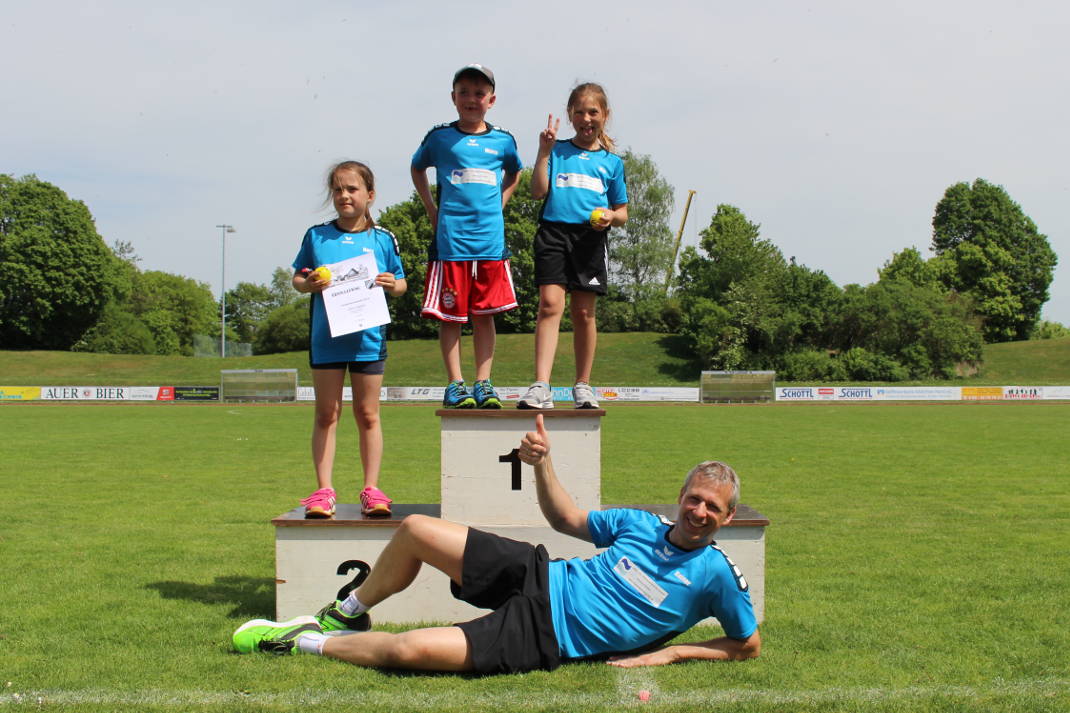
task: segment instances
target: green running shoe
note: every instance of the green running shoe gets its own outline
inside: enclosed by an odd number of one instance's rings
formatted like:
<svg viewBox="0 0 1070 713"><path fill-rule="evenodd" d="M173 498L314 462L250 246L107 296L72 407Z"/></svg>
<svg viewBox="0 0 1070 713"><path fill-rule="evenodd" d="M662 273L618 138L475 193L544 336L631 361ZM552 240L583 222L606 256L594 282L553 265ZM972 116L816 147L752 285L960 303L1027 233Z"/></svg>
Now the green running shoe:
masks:
<svg viewBox="0 0 1070 713"><path fill-rule="evenodd" d="M371 619L367 612L356 616L349 616L343 613L340 607L341 602L336 600L322 608L315 618L320 628L324 633L337 632L357 632L368 631L371 627Z"/></svg>
<svg viewBox="0 0 1070 713"><path fill-rule="evenodd" d="M234 632L232 639L234 649L240 653L252 653L258 651L280 655L300 653L300 649L296 644L301 635L308 633L322 633L322 629L313 616L302 616L286 622L279 622L263 619L255 619L245 623Z"/></svg>

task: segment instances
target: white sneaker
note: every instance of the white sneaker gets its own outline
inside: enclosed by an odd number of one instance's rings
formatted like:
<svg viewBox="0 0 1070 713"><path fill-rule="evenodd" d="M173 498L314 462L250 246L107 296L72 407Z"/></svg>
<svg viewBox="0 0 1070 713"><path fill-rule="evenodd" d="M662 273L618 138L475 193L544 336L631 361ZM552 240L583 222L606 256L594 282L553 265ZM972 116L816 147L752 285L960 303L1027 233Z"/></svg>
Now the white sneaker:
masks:
<svg viewBox="0 0 1070 713"><path fill-rule="evenodd" d="M599 407L599 404L590 385L584 382L577 382L573 388L573 396L575 403L575 408L580 409L595 409Z"/></svg>
<svg viewBox="0 0 1070 713"><path fill-rule="evenodd" d="M517 409L535 409L546 410L554 408L553 395L549 384L542 382L535 382L530 386L525 394L517 403Z"/></svg>

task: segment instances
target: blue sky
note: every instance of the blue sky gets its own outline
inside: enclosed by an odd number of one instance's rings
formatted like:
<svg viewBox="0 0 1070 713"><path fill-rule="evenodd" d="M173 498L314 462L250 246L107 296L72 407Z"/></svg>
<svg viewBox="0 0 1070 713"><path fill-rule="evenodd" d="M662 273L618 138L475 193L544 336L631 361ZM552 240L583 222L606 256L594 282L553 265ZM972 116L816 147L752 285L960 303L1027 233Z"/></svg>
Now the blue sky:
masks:
<svg viewBox="0 0 1070 713"><path fill-rule="evenodd" d="M204 281L218 295L221 276L221 222L238 228L227 240L227 282L267 282L274 267L291 263L305 228L331 216L321 208L323 174L330 163L347 157L367 161L377 174L379 209L410 196L409 159L428 127L455 118L448 97L453 70L474 60L492 67L498 78L498 102L488 119L514 132L527 165L548 113L561 114L569 90L577 81L595 80L607 87L614 115L610 131L622 146L651 155L678 195L675 232L688 188L697 190L684 239L693 244L720 202L738 206L783 253L843 284L873 282L878 268L897 251L914 245L929 257L932 210L949 185L979 177L1003 186L1044 233L1061 260L1043 316L1070 325L1070 135L1067 131L1070 6L1052 2L928 1L872 2L620 2L589 7L563 2L428 3L424 2L187 2L172 8L141 2L49 3L6 0L0 20L1 173L37 175L87 203L106 242L132 242L146 269L166 270Z"/></svg>

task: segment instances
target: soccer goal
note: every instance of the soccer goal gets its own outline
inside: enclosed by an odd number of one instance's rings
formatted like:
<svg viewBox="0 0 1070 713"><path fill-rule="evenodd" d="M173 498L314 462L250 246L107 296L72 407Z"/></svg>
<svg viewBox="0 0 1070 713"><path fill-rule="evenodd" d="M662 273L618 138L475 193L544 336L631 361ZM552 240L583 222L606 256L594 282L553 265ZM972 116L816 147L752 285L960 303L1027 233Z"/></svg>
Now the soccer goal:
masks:
<svg viewBox="0 0 1070 713"><path fill-rule="evenodd" d="M745 403L766 402L775 401L775 371L702 371L700 383L700 402L705 403Z"/></svg>
<svg viewBox="0 0 1070 713"><path fill-rule="evenodd" d="M221 370L220 401L280 402L296 400L297 382L297 369L240 369L238 370Z"/></svg>

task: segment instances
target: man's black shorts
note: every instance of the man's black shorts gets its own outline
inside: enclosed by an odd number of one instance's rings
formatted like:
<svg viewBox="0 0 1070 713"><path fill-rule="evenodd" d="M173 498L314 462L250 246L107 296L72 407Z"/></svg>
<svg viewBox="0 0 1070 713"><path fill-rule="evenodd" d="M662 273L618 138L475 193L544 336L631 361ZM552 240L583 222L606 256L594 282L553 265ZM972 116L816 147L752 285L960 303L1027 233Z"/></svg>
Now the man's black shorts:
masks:
<svg viewBox="0 0 1070 713"><path fill-rule="evenodd" d="M457 625L464 633L471 648L475 671L484 674L521 672L537 669L552 670L560 665L559 649L553 627L548 585L548 554L544 547L513 540L471 528L465 546L461 587L451 582L451 590L454 596L477 607L495 609L490 614Z"/></svg>
<svg viewBox="0 0 1070 713"><path fill-rule="evenodd" d="M568 291L576 290L592 292L601 295L606 294L608 281L608 254L607 241L608 231L598 231L585 224L577 224L550 222L540 222L534 241L535 267L535 281L537 285L550 284L564 285Z"/></svg>

